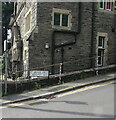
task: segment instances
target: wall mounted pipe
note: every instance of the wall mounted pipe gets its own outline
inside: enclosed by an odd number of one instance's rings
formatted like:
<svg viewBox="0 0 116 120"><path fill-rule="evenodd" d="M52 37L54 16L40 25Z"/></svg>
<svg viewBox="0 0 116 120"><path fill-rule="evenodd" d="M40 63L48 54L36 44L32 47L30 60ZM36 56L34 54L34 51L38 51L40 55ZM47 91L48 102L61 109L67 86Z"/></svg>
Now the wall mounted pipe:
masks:
<svg viewBox="0 0 116 120"><path fill-rule="evenodd" d="M51 57L51 63L52 65L56 62L54 62L54 57L55 49L57 48L66 46L76 44L77 38L77 34L79 34L81 30L81 4L83 3L79 2L78 13L78 27L77 31L65 30L54 30L52 33L52 42L51 46L52 44ZM75 38L74 41L68 42L63 44L55 45L55 35L58 33L70 34L74 35ZM51 69L51 73L54 74L54 66L52 66Z"/></svg>

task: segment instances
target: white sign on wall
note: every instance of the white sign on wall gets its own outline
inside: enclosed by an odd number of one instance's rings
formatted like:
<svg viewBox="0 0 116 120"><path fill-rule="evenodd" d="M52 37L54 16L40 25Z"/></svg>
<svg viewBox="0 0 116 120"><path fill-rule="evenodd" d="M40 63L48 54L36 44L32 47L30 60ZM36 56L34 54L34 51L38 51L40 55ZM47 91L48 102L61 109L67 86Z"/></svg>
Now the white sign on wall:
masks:
<svg viewBox="0 0 116 120"><path fill-rule="evenodd" d="M41 71L35 70L37 71L30 71L30 76L33 77L48 77L49 73L48 71Z"/></svg>

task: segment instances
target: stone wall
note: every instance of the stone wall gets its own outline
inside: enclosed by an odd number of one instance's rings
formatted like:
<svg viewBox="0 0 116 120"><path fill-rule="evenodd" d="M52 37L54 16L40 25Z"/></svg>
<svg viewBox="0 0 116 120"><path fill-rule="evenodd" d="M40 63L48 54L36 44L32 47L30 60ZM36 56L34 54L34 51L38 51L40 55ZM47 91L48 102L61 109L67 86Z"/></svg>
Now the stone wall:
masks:
<svg viewBox="0 0 116 120"><path fill-rule="evenodd" d="M18 65L17 66L21 68L22 66L22 70L28 70L29 68L29 44L28 40L33 30L35 29L37 21L36 20L37 12L36 14L37 10L37 3L35 2L30 3L32 2L26 2L24 6L20 12L17 18L16 19L16 23L19 27L21 36L21 39L20 39L22 42L22 54L21 52L22 56L22 60L18 62ZM27 26L26 23L26 17L30 11L31 15L30 16L30 27L29 31L25 32L27 31L25 30ZM14 38L13 47L11 48L15 49L17 45L17 43L15 39ZM23 76L27 76L28 72L26 71ZM20 4L16 7L20 9ZM17 13L18 15L18 10ZM15 26L15 23L14 24Z"/></svg>
<svg viewBox="0 0 116 120"><path fill-rule="evenodd" d="M7 85L8 89L7 87L7 91L8 93L6 94L11 94L20 93L31 90L34 90L47 87L49 86L58 85L59 81L59 75L55 76L57 75L51 75L53 76L49 76L49 78L38 78L30 80L26 80L14 81L9 81ZM64 74L62 74L62 81L66 83L67 82L75 81L75 79L78 83L78 80L86 80L86 78L91 77L96 75L96 70L99 70L99 75L101 75L109 73L114 73L112 72L116 71L116 65L113 66L112 64L111 66L103 67L102 67L99 69L88 69L80 71L72 72ZM0 92L2 92L1 94L3 97L4 95L5 89L5 85L6 84L2 83L0 85L2 85L2 91L1 90ZM16 83L17 81L17 85Z"/></svg>
<svg viewBox="0 0 116 120"><path fill-rule="evenodd" d="M62 31L62 29L58 28L53 28L51 23L52 21L52 14L53 8L54 8L72 11L71 12L71 17L72 15L71 24L72 24L71 31L73 31L78 32L80 28L81 29L80 33L76 33L76 43L72 45L67 45L64 47L64 62L71 61L88 57L90 57L91 53L91 33L92 29L91 25L92 9L92 3L81 3L81 12L79 9L79 5L78 1L77 3L38 3L37 16L37 26L38 31L35 32L37 33L33 33L33 35L34 39L31 39L30 44L30 68L39 68L40 66L44 66L48 65L52 63L52 54L51 56L52 48L52 37L53 31L57 29ZM68 64L64 66L64 72L76 70L80 70L77 68L82 68L82 69L91 67L91 60L87 60L87 58L85 62L85 60L80 62L81 63L75 63L71 65L68 65ZM62 33L56 33L54 38L56 43L56 44L60 44L63 42L67 42L74 41L75 38L74 35L70 34L65 34L61 32ZM61 62L61 47L60 47L56 49L54 51L54 64ZM51 46L50 47L49 49L45 49L45 43L47 43ZM81 17L80 19L81 19L79 23L79 12Z"/></svg>
<svg viewBox="0 0 116 120"><path fill-rule="evenodd" d="M3 46L2 41L2 2L0 2L0 56L2 56L2 49L3 51L2 46L3 48L2 44Z"/></svg>
<svg viewBox="0 0 116 120"><path fill-rule="evenodd" d="M108 38L106 45L107 43L107 49L106 47L107 51L105 53L107 58L106 58L107 60L105 65L116 64L116 56L115 58L116 54L115 53L116 49L115 34L116 30L114 33L113 29L115 28L114 22L115 24L115 20L114 20L116 15L114 11L105 10L101 9L98 8L98 4L95 4L94 13L94 40L93 49L94 55L98 53L96 53L97 45L97 34L99 33L103 34L107 34L107 38Z"/></svg>
<svg viewBox="0 0 116 120"><path fill-rule="evenodd" d="M63 61L64 62L71 62L73 63L70 63L64 64L63 68L64 72L69 72L94 67L96 66L97 50L97 37L98 33L102 33L107 34L108 41L106 42L107 50L106 52L107 56L106 64L103 65L115 64L116 56L111 54L115 53L116 49L115 44L116 46L116 43L114 39L114 32L112 32L112 28L114 28L114 13L111 11L104 10L100 10L97 3L92 3L88 2L84 3L83 2L79 3L78 2L74 3L74 2L70 3L66 2L56 2L50 3L52 2L39 2L37 3L26 3L25 7L22 11L17 19L17 22L21 29L21 34L23 42L23 65L25 70L29 68L30 70L33 68L39 70L41 66L43 66L60 63ZM53 11L54 9L58 9L60 11L69 11L71 15L70 16L71 23L70 24L70 28L66 29L62 27L54 27L53 24ZM25 20L24 20L27 13L30 8L31 12L31 27L30 31L26 34L25 33ZM54 68L55 73L59 73L59 66L55 67ZM41 70L48 70L51 74L52 70L51 67L47 68ZM62 44L68 43L72 43L73 41L73 44L68 44L62 47L61 48ZM25 57L25 50L27 50L26 59L24 59ZM46 49L45 47L46 43L49 47ZM79 61L73 62L74 60L81 60ZM56 48L56 45L60 46ZM90 57L95 57L91 59L90 58ZM57 29L57 32L53 32L56 31ZM64 32L67 31L69 32Z"/></svg>

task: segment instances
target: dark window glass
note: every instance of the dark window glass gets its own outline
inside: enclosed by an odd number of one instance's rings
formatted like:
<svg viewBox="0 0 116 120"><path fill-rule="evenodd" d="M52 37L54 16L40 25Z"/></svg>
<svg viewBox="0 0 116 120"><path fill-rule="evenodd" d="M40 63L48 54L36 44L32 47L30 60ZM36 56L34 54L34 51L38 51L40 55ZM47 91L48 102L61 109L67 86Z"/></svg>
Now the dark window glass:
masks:
<svg viewBox="0 0 116 120"><path fill-rule="evenodd" d="M101 50L98 50L98 56L101 56L102 54Z"/></svg>
<svg viewBox="0 0 116 120"><path fill-rule="evenodd" d="M60 14L58 13L54 13L54 25L60 25Z"/></svg>
<svg viewBox="0 0 116 120"><path fill-rule="evenodd" d="M99 37L99 41L98 46L104 48L104 37L100 36Z"/></svg>
<svg viewBox="0 0 116 120"><path fill-rule="evenodd" d="M68 15L66 14L62 14L62 26L68 26Z"/></svg>
<svg viewBox="0 0 116 120"><path fill-rule="evenodd" d="M103 63L103 59L104 51L102 50L98 50L98 65L101 65L102 67Z"/></svg>
<svg viewBox="0 0 116 120"><path fill-rule="evenodd" d="M107 2L107 9L111 9L111 5L110 7L111 3L109 2Z"/></svg>
<svg viewBox="0 0 116 120"><path fill-rule="evenodd" d="M103 0L101 0L100 4L100 8L104 8L104 4Z"/></svg>
<svg viewBox="0 0 116 120"><path fill-rule="evenodd" d="M114 6L114 10L116 10L116 2L115 0Z"/></svg>

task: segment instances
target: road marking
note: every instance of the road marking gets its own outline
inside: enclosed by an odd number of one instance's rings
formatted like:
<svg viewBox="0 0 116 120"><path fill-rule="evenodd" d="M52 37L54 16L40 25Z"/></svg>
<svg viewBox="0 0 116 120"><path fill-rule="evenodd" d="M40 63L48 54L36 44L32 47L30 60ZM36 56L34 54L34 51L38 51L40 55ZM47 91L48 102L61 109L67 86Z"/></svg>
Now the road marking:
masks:
<svg viewBox="0 0 116 120"><path fill-rule="evenodd" d="M15 103L7 105L1 106L0 107L0 108L4 108L13 107L11 108L18 106L22 106L22 105L35 103L37 102L48 101L47 99L38 99L40 100L35 100L27 101L20 103Z"/></svg>
<svg viewBox="0 0 116 120"><path fill-rule="evenodd" d="M57 95L55 96L59 98L60 97L66 96L67 95L74 94L78 92L81 92L92 89L104 86L114 83L116 83L116 81L112 81L110 82L104 83L97 85L93 85L86 87L76 90L75 90L68 92ZM3 108L5 108L12 107L12 108L17 106L21 106L26 104L30 104L40 102L46 101L50 100L48 99L44 98L46 99L42 99L27 101L19 103L15 103L7 105L1 106L0 105L0 109Z"/></svg>
<svg viewBox="0 0 116 120"><path fill-rule="evenodd" d="M80 92L92 89L104 86L114 83L116 82L114 81L112 81L110 82L97 85L94 85L86 87L76 90L65 93L60 94L55 97L62 97L67 95L74 94L78 92Z"/></svg>

